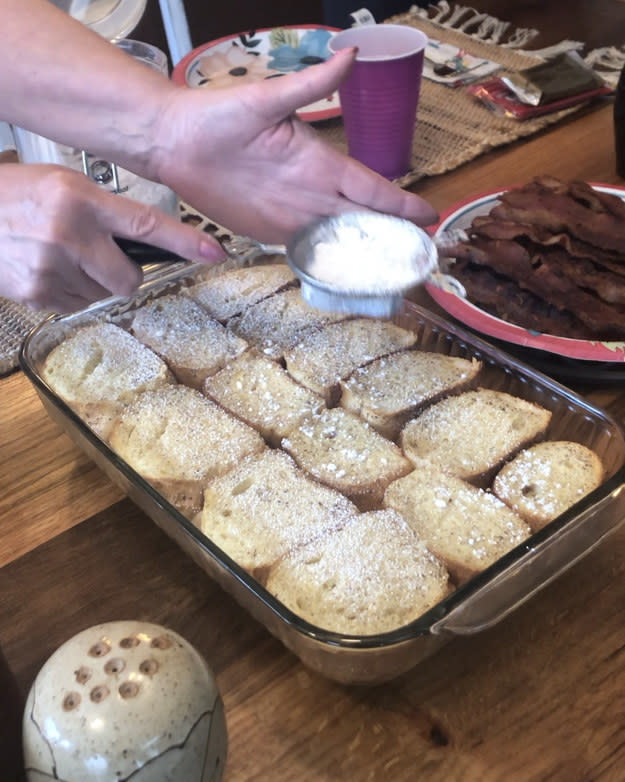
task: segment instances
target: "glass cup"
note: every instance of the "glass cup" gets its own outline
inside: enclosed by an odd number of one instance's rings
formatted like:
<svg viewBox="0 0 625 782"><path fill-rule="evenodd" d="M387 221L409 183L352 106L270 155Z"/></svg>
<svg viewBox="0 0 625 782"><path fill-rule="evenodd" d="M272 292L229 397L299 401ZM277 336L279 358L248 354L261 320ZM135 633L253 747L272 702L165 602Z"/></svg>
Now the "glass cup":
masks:
<svg viewBox="0 0 625 782"><path fill-rule="evenodd" d="M115 46L128 54L138 61L155 69L167 76L168 74L168 62L166 54L158 48L148 43L132 39L125 38L115 42Z"/></svg>
<svg viewBox="0 0 625 782"><path fill-rule="evenodd" d="M357 46L358 54L349 75L338 88L349 155L391 180L400 177L411 169L412 151L427 35L411 26L391 24L373 24L354 27L337 33L329 42L330 51L335 53L342 49Z"/></svg>

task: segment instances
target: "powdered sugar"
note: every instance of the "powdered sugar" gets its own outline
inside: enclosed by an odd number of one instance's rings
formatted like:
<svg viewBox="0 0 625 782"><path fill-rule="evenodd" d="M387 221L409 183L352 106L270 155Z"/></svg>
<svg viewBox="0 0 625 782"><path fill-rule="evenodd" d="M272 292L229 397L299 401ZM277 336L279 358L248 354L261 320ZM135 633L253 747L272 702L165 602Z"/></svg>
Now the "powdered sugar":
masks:
<svg viewBox="0 0 625 782"><path fill-rule="evenodd" d="M382 215L365 213L344 216L335 220L324 230L310 237L310 255L304 270L318 282L345 292L382 294L406 290L423 281L437 267L437 254L435 246L424 231L408 221Z"/></svg>

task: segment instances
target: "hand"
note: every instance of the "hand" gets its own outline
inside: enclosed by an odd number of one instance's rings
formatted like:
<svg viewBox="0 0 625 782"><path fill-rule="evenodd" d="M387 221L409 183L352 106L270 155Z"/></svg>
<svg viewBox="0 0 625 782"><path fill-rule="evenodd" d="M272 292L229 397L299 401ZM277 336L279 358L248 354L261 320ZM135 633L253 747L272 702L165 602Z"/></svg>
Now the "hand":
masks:
<svg viewBox="0 0 625 782"><path fill-rule="evenodd" d="M127 258L114 242L113 236L135 239L160 246L184 257L216 262L224 257L224 251L215 239L153 208L103 190L81 173L60 166L44 165L1 164L0 169L0 256L2 260L0 279L0 294L36 309L48 309L60 312L74 311L112 294L125 296L133 293L142 281L142 269Z"/></svg>
<svg viewBox="0 0 625 782"><path fill-rule="evenodd" d="M295 118L293 112L299 108L332 93L347 74L355 54L347 49L326 62L283 77L232 89L180 88L170 94L168 104L161 113L152 160L155 169L151 175L169 185L186 201L203 213L237 233L247 234L264 241L285 242L294 230L316 217L361 209L370 209L407 218L422 226L435 222L438 216L426 201L405 191L324 142L312 127Z"/></svg>

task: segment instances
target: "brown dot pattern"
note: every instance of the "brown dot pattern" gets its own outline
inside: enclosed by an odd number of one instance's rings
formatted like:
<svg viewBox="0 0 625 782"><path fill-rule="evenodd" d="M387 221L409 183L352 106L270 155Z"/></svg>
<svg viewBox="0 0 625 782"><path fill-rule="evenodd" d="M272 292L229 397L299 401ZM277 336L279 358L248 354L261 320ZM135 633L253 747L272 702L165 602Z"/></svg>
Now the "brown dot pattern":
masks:
<svg viewBox="0 0 625 782"><path fill-rule="evenodd" d="M101 670L106 676L117 676L123 673L127 667L127 662L121 655L107 659ZM104 658L111 652L113 644L106 639L101 639L86 650L89 656L95 658ZM133 681L125 680L118 686L118 694L124 699L135 698L139 693L141 688L139 684ZM143 675L151 678L156 675L160 667L158 661L152 657L147 657L139 665L138 670ZM89 698L92 702L97 704L106 700L111 693L109 687L105 684L98 684L89 691ZM174 640L167 634L162 634L151 639L149 643L150 648L161 651L171 648L174 644ZM69 692L62 701L62 710L69 711L79 708L82 698L78 692ZM94 670L88 666L82 665L74 673L76 682L80 685L85 685L93 678ZM120 649L132 649L142 644L142 639L137 636L126 636L117 643Z"/></svg>
<svg viewBox="0 0 625 782"><path fill-rule="evenodd" d="M126 667L126 663L124 659L117 657L110 660L105 664L104 669L105 673L110 675L118 674L122 672Z"/></svg>
<svg viewBox="0 0 625 782"><path fill-rule="evenodd" d="M73 692L69 692L63 700L62 707L64 711L71 711L75 709L79 706L81 701L81 697L79 693Z"/></svg>
<svg viewBox="0 0 625 782"><path fill-rule="evenodd" d="M97 658L102 657L109 653L111 649L111 645L106 641L100 640L91 647L88 652L89 656Z"/></svg>

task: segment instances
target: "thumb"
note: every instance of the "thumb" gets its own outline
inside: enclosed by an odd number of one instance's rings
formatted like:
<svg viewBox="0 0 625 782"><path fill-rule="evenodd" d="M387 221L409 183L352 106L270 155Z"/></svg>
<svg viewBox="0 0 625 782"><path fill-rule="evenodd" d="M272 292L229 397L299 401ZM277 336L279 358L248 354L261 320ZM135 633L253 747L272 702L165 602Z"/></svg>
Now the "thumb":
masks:
<svg viewBox="0 0 625 782"><path fill-rule="evenodd" d="M286 77L262 82L267 91L265 97L265 114L270 121L275 123L302 107L331 95L348 75L357 53L357 47L352 47L340 51L324 62L317 65L310 66L298 72L290 74Z"/></svg>

